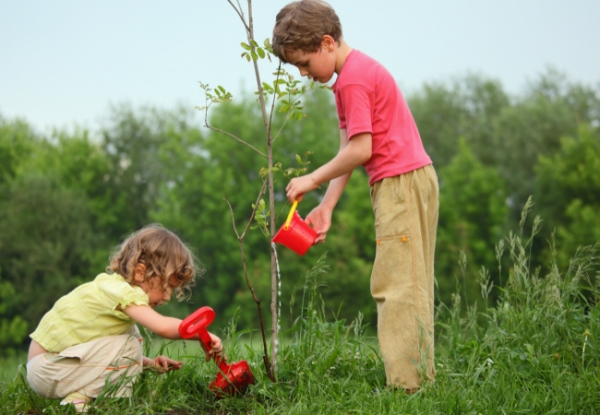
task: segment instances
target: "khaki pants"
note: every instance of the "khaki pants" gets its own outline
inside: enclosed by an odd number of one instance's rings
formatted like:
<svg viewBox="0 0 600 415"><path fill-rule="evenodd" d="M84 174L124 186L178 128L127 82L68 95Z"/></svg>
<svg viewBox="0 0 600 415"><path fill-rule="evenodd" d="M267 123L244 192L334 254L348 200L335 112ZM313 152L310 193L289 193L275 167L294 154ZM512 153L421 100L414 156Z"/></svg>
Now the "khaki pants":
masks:
<svg viewBox="0 0 600 415"><path fill-rule="evenodd" d="M435 380L434 352L434 255L438 217L439 193L437 177L433 166L429 165L414 171L394 177L386 178L371 185L371 198L374 212L377 245L376 256L371 277L371 293L377 304L378 316L378 337L388 385L411 390L419 388L423 379Z"/></svg>
<svg viewBox="0 0 600 415"><path fill-rule="evenodd" d="M111 336L70 347L59 353L46 353L38 356L30 361L27 366L27 381L36 393L46 398L53 399L63 398L72 392L78 392L90 398L96 398L106 386L107 379L111 385L122 381L111 396L116 397L130 397L135 376L142 371L142 348L139 337L133 333Z"/></svg>

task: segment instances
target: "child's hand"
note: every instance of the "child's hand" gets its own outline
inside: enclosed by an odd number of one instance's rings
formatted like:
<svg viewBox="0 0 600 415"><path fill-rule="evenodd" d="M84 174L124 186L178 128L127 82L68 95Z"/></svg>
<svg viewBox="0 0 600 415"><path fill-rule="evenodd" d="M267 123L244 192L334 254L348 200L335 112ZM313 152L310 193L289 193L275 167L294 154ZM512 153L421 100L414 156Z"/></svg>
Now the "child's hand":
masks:
<svg viewBox="0 0 600 415"><path fill-rule="evenodd" d="M305 222L313 227L316 232L317 232L318 236L313 244L324 243L326 236L331 224L332 211L323 207L319 205L310 212L306 217Z"/></svg>
<svg viewBox="0 0 600 415"><path fill-rule="evenodd" d="M209 361L213 356L215 359L223 356L223 345L221 339L217 336L209 332L211 339L211 350L206 350L203 346L203 349L206 355L206 361Z"/></svg>
<svg viewBox="0 0 600 415"><path fill-rule="evenodd" d="M286 188L286 195L289 201L292 203L297 200L300 201L305 193L313 190L319 188L318 184L314 182L312 174L302 176L292 179Z"/></svg>
<svg viewBox="0 0 600 415"><path fill-rule="evenodd" d="M176 361L169 358L161 355L153 359L148 359L148 363L143 366L153 367L158 373L165 373L174 370L179 370L182 365L182 361Z"/></svg>

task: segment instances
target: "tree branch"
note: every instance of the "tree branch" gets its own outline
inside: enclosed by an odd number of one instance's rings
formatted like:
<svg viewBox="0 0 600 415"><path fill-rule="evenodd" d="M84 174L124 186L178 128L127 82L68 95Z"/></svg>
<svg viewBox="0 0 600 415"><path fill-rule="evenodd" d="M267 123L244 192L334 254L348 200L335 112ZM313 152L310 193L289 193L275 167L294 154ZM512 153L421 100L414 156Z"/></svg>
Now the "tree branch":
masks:
<svg viewBox="0 0 600 415"><path fill-rule="evenodd" d="M250 144L236 136L235 135L228 132L227 131L216 128L209 125L205 122L205 127L217 132L222 133L231 137L236 140L242 144L247 146L254 150L254 151L260 155L265 158L267 158L267 155L263 153L259 150Z"/></svg>
<svg viewBox="0 0 600 415"><path fill-rule="evenodd" d="M236 227L233 209L226 195L224 198L229 207L231 214L233 228L238 240L242 258L243 271L247 287L250 291L253 299L257 305L264 352L263 359L268 378L269 377L273 383L276 381L269 358L264 321L262 311L261 300L257 297L254 289L250 282L248 274L246 257L243 242L246 234L256 213L260 199L265 192L267 182L263 180L263 185L259 193L250 218L241 236L239 234Z"/></svg>
<svg viewBox="0 0 600 415"><path fill-rule="evenodd" d="M244 18L244 16L242 8L239 2L239 0L235 0L238 5L238 7L235 6L231 0L227 0L228 2L234 9L240 18L246 30L246 31L250 31L250 29L247 24ZM249 9L251 12L251 1L249 1Z"/></svg>

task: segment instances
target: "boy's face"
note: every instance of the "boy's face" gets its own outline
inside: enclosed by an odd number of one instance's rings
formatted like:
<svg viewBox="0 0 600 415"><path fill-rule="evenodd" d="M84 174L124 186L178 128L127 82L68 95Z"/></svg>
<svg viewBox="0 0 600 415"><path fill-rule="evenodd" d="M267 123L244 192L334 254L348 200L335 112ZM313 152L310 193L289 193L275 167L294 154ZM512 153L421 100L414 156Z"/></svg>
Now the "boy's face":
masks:
<svg viewBox="0 0 600 415"><path fill-rule="evenodd" d="M326 83L332 78L336 68L335 67L336 62L334 53L323 45L317 52L306 52L298 50L288 52L286 58L290 63L298 68L301 76L305 76L314 81L322 83Z"/></svg>

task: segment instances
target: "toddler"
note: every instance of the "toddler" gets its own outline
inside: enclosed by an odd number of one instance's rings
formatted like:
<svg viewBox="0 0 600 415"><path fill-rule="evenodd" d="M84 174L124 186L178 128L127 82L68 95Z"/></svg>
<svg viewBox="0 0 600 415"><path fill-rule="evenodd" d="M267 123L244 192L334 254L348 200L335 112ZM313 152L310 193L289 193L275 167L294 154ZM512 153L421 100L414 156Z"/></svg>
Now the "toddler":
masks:
<svg viewBox="0 0 600 415"><path fill-rule="evenodd" d="M83 284L58 300L44 316L31 336L27 367L27 380L34 391L45 398L62 398L61 405L74 404L77 412L85 412L91 399L98 397L107 384L116 384L113 397L130 397L135 377L142 371L142 367L151 367L162 373L181 368L182 363L161 355L153 359L142 355L142 338L135 323L140 324L165 339L181 339L178 330L181 320L161 315L154 310L158 305L168 302L173 294L180 300L186 297L194 283L196 268L193 255L175 234L159 225L149 225L128 237L115 251L106 270L91 282ZM211 333L212 349L205 351L207 360L213 355L222 355L222 341Z"/></svg>

